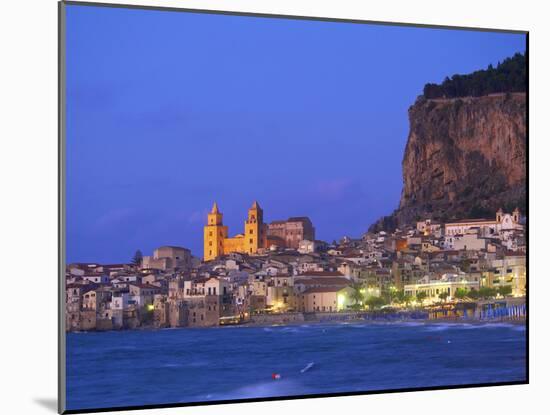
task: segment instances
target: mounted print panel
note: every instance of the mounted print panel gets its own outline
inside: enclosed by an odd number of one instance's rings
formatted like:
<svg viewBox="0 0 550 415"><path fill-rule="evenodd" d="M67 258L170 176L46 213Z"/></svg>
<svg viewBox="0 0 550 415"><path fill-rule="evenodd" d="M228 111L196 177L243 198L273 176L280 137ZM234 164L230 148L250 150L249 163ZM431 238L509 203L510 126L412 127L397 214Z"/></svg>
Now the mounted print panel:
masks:
<svg viewBox="0 0 550 415"><path fill-rule="evenodd" d="M400 24L63 2L60 6L61 152L61 369L60 412L157 407L527 383L527 233L528 57L526 32L406 25Z"/></svg>

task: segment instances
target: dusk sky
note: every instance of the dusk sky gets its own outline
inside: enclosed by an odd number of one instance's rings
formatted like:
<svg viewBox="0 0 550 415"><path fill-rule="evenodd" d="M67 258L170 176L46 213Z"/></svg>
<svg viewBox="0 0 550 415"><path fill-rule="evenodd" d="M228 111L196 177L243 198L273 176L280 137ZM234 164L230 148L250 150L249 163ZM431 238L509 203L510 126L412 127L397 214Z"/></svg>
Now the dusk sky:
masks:
<svg viewBox="0 0 550 415"><path fill-rule="evenodd" d="M358 237L378 218L389 213L398 206L402 183L401 162L408 132L407 110L428 82L441 82L445 76L481 69L525 49L525 35L187 13L67 5L67 262L128 262L138 248L147 256L158 246L175 245L190 248L194 255L202 256L203 227L213 202L217 201L231 236L242 232L247 210L255 199L262 205L266 222L296 216L310 216L320 239L331 241L346 235Z"/></svg>

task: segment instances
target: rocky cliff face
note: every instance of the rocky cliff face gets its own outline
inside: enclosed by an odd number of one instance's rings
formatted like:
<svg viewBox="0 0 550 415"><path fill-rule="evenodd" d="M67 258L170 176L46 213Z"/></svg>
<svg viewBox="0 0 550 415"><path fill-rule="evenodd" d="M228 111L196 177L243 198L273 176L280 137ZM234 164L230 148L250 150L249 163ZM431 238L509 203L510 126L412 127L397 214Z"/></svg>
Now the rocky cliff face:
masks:
<svg viewBox="0 0 550 415"><path fill-rule="evenodd" d="M371 230L393 227L411 223L421 218L430 218L443 221L471 217L492 217L499 207L510 210L517 206L524 210L526 201L526 93L514 93L475 97L427 100L421 97L409 108L410 130L402 164L404 182L399 208L391 215L382 219L372 226Z"/></svg>

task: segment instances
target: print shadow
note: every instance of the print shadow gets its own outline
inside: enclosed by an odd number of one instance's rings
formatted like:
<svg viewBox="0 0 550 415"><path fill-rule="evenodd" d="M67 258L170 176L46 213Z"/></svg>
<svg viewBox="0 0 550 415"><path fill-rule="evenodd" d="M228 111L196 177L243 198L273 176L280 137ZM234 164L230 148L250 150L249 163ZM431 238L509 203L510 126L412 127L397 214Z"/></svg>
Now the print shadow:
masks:
<svg viewBox="0 0 550 415"><path fill-rule="evenodd" d="M55 413L57 413L57 399L53 398L34 398L34 402L47 409Z"/></svg>

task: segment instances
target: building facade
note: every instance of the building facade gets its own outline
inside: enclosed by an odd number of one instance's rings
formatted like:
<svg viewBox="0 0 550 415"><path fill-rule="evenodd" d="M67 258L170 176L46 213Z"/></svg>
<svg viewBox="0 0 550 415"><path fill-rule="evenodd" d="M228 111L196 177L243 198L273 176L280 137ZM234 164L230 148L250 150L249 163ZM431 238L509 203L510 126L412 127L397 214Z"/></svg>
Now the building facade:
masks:
<svg viewBox="0 0 550 415"><path fill-rule="evenodd" d="M468 291L479 290L480 284L480 279L477 277L467 279L465 276L456 274L446 274L438 279L432 279L427 276L419 280L417 283L404 286L404 293L409 296L416 297L420 292L425 293L426 297L426 303L429 304L437 302L441 300L440 295L446 294L448 299L454 299L457 290L460 289Z"/></svg>
<svg viewBox="0 0 550 415"><path fill-rule="evenodd" d="M476 229L484 236L488 236L498 232L510 230L523 230L523 225L520 224L520 212L517 207L511 214L503 212L500 208L496 214L495 220L479 219L467 219L455 222L445 224L445 236L463 235L466 234L469 230Z"/></svg>
<svg viewBox="0 0 550 415"><path fill-rule="evenodd" d="M233 252L237 252L251 254L257 253L259 249L263 249L267 247L267 237L266 226L263 222L263 211L256 200L248 211L248 215L244 225L244 234L239 234L231 238L228 237L228 227L223 225L223 215L215 202L207 218L207 223L204 228L204 260L207 261L215 259L223 255Z"/></svg>
<svg viewBox="0 0 550 415"><path fill-rule="evenodd" d="M155 269L165 271L171 269L187 270L191 267L192 259L190 250L186 248L173 246L163 246L158 248L154 251L152 256L143 256L141 268L146 269Z"/></svg>
<svg viewBox="0 0 550 415"><path fill-rule="evenodd" d="M313 241L315 237L315 230L309 218L305 217L299 217L291 218L286 221L275 221L268 225L264 223L263 210L256 200L248 211L248 215L244 225L244 232L233 237L228 237L228 227L223 224L223 216L215 202L207 218L207 223L204 228L204 260L209 261L230 253L237 253L254 254L272 247L299 249L301 241L308 240Z"/></svg>
<svg viewBox="0 0 550 415"><path fill-rule="evenodd" d="M308 217L292 217L285 221L274 221L269 224L267 229L268 235L280 239L284 242L284 246L288 248L299 249L300 247L300 243L305 240L310 241L315 241L315 230L311 221Z"/></svg>

